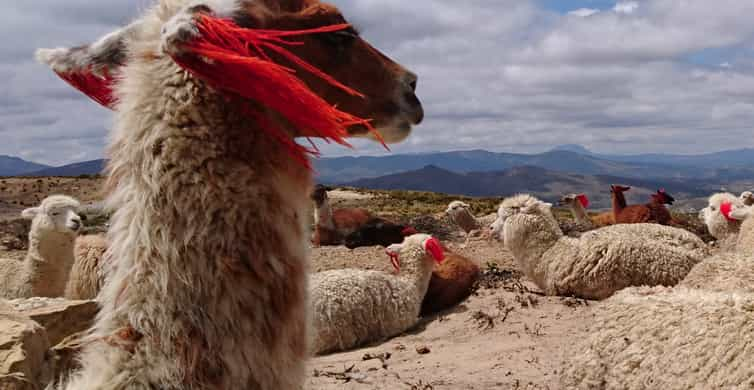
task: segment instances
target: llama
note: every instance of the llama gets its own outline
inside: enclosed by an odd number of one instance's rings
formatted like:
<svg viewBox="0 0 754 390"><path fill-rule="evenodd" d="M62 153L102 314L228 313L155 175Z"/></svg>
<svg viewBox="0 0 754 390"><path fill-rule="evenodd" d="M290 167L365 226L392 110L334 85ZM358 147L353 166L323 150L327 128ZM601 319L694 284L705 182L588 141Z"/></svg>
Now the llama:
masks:
<svg viewBox="0 0 754 390"><path fill-rule="evenodd" d="M370 212L366 210L358 208L352 208L332 209L329 200L327 193L329 188L321 185L317 185L312 193L311 198L315 203L314 222L315 220L315 230L313 235L312 242L315 246L326 245L339 245L343 244L345 238L370 222L374 218Z"/></svg>
<svg viewBox="0 0 754 390"><path fill-rule="evenodd" d="M632 188L618 185L611 185L613 215L615 223L621 224L630 223L657 223L663 225L670 225L673 221L671 214L664 205L667 204L671 205L676 200L662 189L658 190L657 193L652 195L650 203L643 205L635 205L627 206L623 193Z"/></svg>
<svg viewBox="0 0 754 390"><path fill-rule="evenodd" d="M81 354L81 368L61 385L66 389L301 389L307 353L307 216L312 176L305 150L294 143L293 137L320 137L344 143L343 136L359 136L399 143L423 119L422 107L414 93L417 77L370 46L344 20L337 8L314 0L205 1L161 0L138 20L87 47L39 51L37 56L72 84L117 111L108 151L106 207L114 211L108 233L108 256L118 261L106 262L107 278L98 298L102 308ZM280 42L295 33L296 46ZM271 61L299 70L294 75ZM315 31L279 32L307 28Z"/></svg>
<svg viewBox="0 0 754 390"><path fill-rule="evenodd" d="M0 297L8 299L36 297L61 297L64 293L71 267L74 262L74 241L82 223L78 212L80 205L78 201L70 197L62 195L53 195L44 199L38 207L28 208L22 212L22 217L32 221L29 237L29 248L24 261L12 259L0 259Z"/></svg>

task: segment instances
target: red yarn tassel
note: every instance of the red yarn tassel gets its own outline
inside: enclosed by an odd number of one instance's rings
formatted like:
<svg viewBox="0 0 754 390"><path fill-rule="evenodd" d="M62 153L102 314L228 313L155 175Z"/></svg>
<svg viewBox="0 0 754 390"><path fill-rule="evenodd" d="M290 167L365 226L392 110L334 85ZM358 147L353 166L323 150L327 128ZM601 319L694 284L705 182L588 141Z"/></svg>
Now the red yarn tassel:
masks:
<svg viewBox="0 0 754 390"><path fill-rule="evenodd" d="M104 76L97 76L88 68L86 72L70 72L66 73L60 72L56 72L60 77L72 86L85 94L100 104L111 109L115 106L115 100L112 94L113 79L106 70L103 70Z"/></svg>
<svg viewBox="0 0 754 390"><path fill-rule="evenodd" d="M305 62L282 46L300 45L302 43L289 41L282 38L308 34L332 32L348 28L346 24L328 26L315 29L291 31L257 30L239 27L231 20L202 15L198 24L201 34L197 39L186 44L183 53L174 57L177 64L216 89L234 94L257 102L279 113L306 137L316 137L351 147L345 139L348 134L346 128L353 125L361 125L375 133L378 140L383 141L369 121L339 110L315 94L295 75L295 71L271 61L264 49L269 49L301 68L353 96L363 96L358 92L344 85L315 67ZM292 141L289 135L269 121L260 121L259 114L256 118L266 133L282 142L296 158L309 164L305 153L316 154L316 150L308 149Z"/></svg>

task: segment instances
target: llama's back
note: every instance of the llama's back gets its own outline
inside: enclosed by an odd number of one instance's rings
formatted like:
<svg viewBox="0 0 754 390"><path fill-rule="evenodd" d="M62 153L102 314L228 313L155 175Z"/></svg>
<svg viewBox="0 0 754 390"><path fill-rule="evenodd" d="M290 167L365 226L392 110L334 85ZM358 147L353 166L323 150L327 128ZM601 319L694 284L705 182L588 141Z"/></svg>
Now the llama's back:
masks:
<svg viewBox="0 0 754 390"><path fill-rule="evenodd" d="M312 275L310 283L311 311L313 322L311 351L317 354L349 349L371 342L380 341L406 331L418 322L422 297L417 297L411 286L397 277L382 272L348 269L316 273Z"/></svg>
<svg viewBox="0 0 754 390"><path fill-rule="evenodd" d="M574 295L585 298L603 299L624 287L642 285L659 285L672 286L681 281L693 267L707 256L708 252L707 246L696 236L684 230L655 224L626 224L610 226L585 233L578 239L564 237L543 255L546 279L544 287L548 294L557 295Z"/></svg>
<svg viewBox="0 0 754 390"><path fill-rule="evenodd" d="M77 238L75 243L74 252L75 261L71 270L66 288L65 295L66 299L76 299L81 300L94 299L98 293L103 283L104 276L101 271L101 265L105 253L107 249L107 243L104 235L85 235Z"/></svg>

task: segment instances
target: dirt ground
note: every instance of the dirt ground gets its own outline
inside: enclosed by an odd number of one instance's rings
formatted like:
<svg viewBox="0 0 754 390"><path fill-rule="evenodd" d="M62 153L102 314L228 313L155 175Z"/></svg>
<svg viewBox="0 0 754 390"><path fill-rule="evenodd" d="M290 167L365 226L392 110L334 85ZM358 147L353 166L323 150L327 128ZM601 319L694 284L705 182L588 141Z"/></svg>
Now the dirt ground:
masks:
<svg viewBox="0 0 754 390"><path fill-rule="evenodd" d="M102 178L88 177L75 178L71 177L15 177L9 178L0 176L0 220L18 217L21 211L25 208L38 205L45 197L55 194L62 194L76 197L82 203L87 204L101 200L101 192Z"/></svg>
<svg viewBox="0 0 754 390"><path fill-rule="evenodd" d="M484 269L496 271L486 275L476 293L460 306L423 319L414 330L383 343L347 352L317 357L310 362L306 389L407 389L411 390L448 389L558 389L557 378L564 365L565 352L573 341L581 337L592 317L592 308L598 303L568 298L544 297L533 284L521 278L512 256L497 243L477 241L463 248L457 243L450 243L450 249L480 263ZM351 251L343 247L324 247L312 249L311 263L313 272L342 268L362 268L389 271L391 266L381 247L361 248Z"/></svg>

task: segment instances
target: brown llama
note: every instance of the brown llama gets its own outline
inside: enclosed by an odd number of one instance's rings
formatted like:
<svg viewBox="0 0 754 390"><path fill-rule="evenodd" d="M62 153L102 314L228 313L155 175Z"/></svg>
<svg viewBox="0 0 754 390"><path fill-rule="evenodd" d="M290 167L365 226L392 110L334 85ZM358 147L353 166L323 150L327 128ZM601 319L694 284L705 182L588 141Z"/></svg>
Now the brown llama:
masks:
<svg viewBox="0 0 754 390"><path fill-rule="evenodd" d="M306 155L293 137L322 137L344 142L340 136L372 136L366 117L387 142L399 142L424 116L414 92L417 77L373 48L352 29L335 7L313 0L160 0L138 20L88 46L38 51L38 56L69 82L104 104L115 108L114 128L110 137L106 206L114 211L108 235L107 279L98 297L102 308L81 355L81 369L60 385L66 389L204 389L301 390L307 355L307 219L312 176ZM290 38L275 31L316 29ZM243 73L245 66L259 71ZM279 40L301 43L289 45Z"/></svg>

